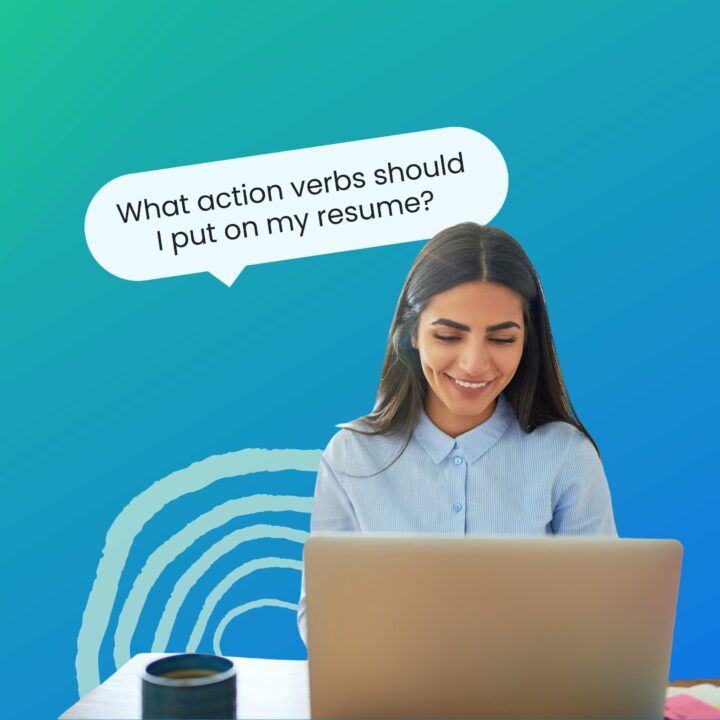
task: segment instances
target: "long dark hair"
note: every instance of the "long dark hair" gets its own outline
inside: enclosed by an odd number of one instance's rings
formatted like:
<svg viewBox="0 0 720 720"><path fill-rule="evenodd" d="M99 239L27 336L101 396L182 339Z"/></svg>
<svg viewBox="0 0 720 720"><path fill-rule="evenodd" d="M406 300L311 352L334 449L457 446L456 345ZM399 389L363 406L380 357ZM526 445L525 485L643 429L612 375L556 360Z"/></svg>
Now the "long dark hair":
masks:
<svg viewBox="0 0 720 720"><path fill-rule="evenodd" d="M504 391L522 429L528 434L541 425L554 421L565 421L585 434L597 449L594 441L577 416L569 399L555 350L544 296L538 276L522 247L507 233L497 228L470 223L462 223L441 231L430 240L417 257L409 273L399 299L391 327L375 405L372 412L358 421L341 426L354 431L372 435L399 433L406 436L406 446L416 425L427 394L427 382L422 371L418 350L412 347L411 339L416 331L419 317L432 297L463 283L481 281L500 284L516 292L522 298L525 327L525 341L522 357L515 375Z"/></svg>

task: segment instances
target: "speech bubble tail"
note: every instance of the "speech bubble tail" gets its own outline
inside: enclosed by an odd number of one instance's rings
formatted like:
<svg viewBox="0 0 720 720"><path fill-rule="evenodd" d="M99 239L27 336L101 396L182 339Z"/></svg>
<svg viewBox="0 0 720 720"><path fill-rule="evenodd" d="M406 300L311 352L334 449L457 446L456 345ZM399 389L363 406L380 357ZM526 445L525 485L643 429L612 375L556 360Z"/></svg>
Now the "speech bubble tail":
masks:
<svg viewBox="0 0 720 720"><path fill-rule="evenodd" d="M244 268L245 267L243 265L231 267L226 266L214 268L208 270L209 273L228 287L231 287Z"/></svg>
<svg viewBox="0 0 720 720"><path fill-rule="evenodd" d="M208 271L212 276L216 278L222 283L228 287L232 287L232 285L238 278L241 272L245 269L244 265L230 267L224 264L222 267L209 268Z"/></svg>

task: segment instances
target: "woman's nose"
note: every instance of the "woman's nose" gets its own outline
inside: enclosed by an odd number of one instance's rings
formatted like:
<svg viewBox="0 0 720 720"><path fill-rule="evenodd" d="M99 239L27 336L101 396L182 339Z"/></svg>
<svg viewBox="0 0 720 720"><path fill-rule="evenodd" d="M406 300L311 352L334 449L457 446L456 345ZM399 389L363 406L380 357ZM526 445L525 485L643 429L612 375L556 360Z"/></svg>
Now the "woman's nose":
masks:
<svg viewBox="0 0 720 720"><path fill-rule="evenodd" d="M491 363L487 350L483 343L469 343L468 342L463 349L459 362L460 369L469 376L477 378L487 371Z"/></svg>

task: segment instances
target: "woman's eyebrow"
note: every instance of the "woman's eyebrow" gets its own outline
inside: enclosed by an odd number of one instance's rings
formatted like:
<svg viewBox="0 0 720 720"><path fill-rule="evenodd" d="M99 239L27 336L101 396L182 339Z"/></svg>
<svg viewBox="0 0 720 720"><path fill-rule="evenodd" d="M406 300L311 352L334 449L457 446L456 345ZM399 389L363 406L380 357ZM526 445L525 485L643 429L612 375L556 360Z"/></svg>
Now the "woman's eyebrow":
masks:
<svg viewBox="0 0 720 720"><path fill-rule="evenodd" d="M459 330L468 332L470 331L470 327L464 324L445 318L441 318L432 322L431 325L444 325ZM507 321L486 327L486 332L492 332L505 329L514 328L522 329L521 326L517 323L513 321Z"/></svg>
<svg viewBox="0 0 720 720"><path fill-rule="evenodd" d="M441 318L432 322L431 325L444 325L458 330L465 331L470 331L470 327L464 324L452 320Z"/></svg>
<svg viewBox="0 0 720 720"><path fill-rule="evenodd" d="M507 321L494 325L486 327L486 332L492 332L500 330L512 328L516 328L521 329L521 326L517 323L513 321Z"/></svg>

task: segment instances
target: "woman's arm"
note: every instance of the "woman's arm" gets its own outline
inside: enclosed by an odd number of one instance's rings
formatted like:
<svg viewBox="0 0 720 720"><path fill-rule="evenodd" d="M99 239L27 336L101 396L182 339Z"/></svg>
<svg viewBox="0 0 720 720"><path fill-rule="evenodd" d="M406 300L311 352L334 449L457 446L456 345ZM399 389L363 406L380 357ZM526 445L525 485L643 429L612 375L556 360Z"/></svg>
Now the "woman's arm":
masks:
<svg viewBox="0 0 720 720"><path fill-rule="evenodd" d="M553 487L553 529L556 534L599 535L617 536L609 489L601 461L593 445L587 437L579 431L575 431L571 440L567 455Z"/></svg>
<svg viewBox="0 0 720 720"><path fill-rule="evenodd" d="M361 530L351 502L333 470L333 466L343 468L346 464L344 444L339 437L340 433L333 438L322 456L316 481L311 520L311 532L328 531L340 532ZM297 620L298 629L304 643L307 644L306 600L304 570L303 570Z"/></svg>

